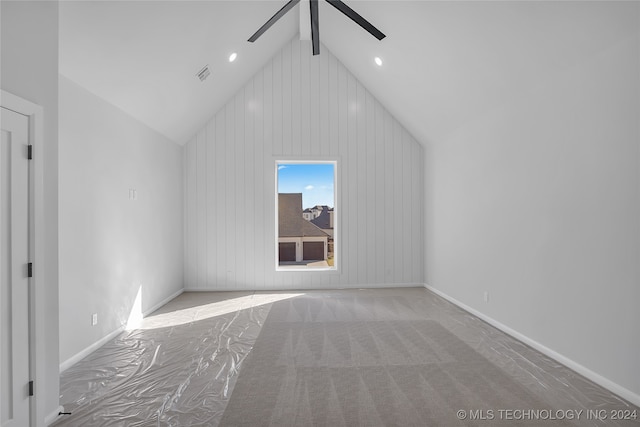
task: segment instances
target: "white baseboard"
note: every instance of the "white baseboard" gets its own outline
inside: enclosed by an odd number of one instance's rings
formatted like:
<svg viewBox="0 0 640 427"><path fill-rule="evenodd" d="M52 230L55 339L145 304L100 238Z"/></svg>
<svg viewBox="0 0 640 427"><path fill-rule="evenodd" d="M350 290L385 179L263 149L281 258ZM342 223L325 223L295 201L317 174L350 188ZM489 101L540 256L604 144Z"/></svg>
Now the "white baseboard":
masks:
<svg viewBox="0 0 640 427"><path fill-rule="evenodd" d="M573 370L599 385L637 406L640 406L640 395L635 393L616 383L594 372L580 364L526 336L519 332L474 309L439 290L429 285L424 284L425 288L484 321L511 336L521 341L540 352Z"/></svg>
<svg viewBox="0 0 640 427"><path fill-rule="evenodd" d="M59 369L60 373L64 372L67 369L102 346L103 345L121 333L126 327L123 325L107 335L96 342L87 347L68 359L61 363Z"/></svg>
<svg viewBox="0 0 640 427"><path fill-rule="evenodd" d="M87 347L70 358L61 363L59 367L59 372L61 373L79 361L93 352L125 330L126 325L123 325L96 342ZM144 312L143 316L144 318L184 292L184 288L167 297Z"/></svg>
<svg viewBox="0 0 640 427"><path fill-rule="evenodd" d="M146 317L166 304L183 293L185 291L184 287L161 301L153 306L142 313L143 317Z"/></svg>
<svg viewBox="0 0 640 427"><path fill-rule="evenodd" d="M63 416L59 414L65 411L63 406L59 406L55 411L46 416L44 421L45 425L45 426L49 426Z"/></svg>
<svg viewBox="0 0 640 427"><path fill-rule="evenodd" d="M424 283L376 283L378 284L331 285L321 288L316 285L306 287L284 287L280 288L272 287L251 288L241 287L233 289L226 289L212 288L208 289L198 288L192 288L186 287L183 292L268 292L275 292L314 291L326 291L352 289L373 289L396 288L424 288Z"/></svg>

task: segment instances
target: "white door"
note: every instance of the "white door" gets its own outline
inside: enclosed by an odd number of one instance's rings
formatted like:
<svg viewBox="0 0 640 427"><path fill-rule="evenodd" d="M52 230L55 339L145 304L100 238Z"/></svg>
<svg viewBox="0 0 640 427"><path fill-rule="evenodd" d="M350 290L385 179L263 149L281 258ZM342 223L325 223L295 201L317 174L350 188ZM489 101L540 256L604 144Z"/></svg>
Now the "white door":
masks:
<svg viewBox="0 0 640 427"><path fill-rule="evenodd" d="M28 309L29 283L27 266L29 261L29 204L28 184L29 176L27 153L29 130L29 122L26 116L1 108L0 179L0 342L0 427L23 427L29 425L29 314Z"/></svg>

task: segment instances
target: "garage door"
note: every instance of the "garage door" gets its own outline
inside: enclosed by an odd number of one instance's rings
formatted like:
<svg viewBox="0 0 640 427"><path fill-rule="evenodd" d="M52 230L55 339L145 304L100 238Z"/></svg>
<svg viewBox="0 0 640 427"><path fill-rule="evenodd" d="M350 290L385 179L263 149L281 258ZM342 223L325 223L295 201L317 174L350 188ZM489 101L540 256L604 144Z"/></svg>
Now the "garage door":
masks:
<svg viewBox="0 0 640 427"><path fill-rule="evenodd" d="M324 242L303 242L303 260L324 260Z"/></svg>
<svg viewBox="0 0 640 427"><path fill-rule="evenodd" d="M290 261L296 261L296 242L286 242L284 243L279 243L279 262Z"/></svg>

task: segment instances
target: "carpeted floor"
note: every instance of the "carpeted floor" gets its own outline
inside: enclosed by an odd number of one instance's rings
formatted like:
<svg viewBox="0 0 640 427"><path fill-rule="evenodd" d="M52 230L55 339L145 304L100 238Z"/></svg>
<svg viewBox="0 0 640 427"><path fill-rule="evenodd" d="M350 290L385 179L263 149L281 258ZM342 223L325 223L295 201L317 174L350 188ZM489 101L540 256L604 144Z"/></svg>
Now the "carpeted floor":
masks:
<svg viewBox="0 0 640 427"><path fill-rule="evenodd" d="M640 409L423 288L279 292L185 293L145 319L138 329L127 331L61 374L61 403L70 414L55 426L471 426L640 426ZM635 414L635 420L611 420L613 414Z"/></svg>
<svg viewBox="0 0 640 427"><path fill-rule="evenodd" d="M474 411L472 416L489 418L493 411L504 408L549 409L548 405L436 321L422 318L405 296L388 296L384 301L375 297L310 295L274 303L251 353L246 360L222 419L221 426L441 426L474 425L467 420L460 420L457 410ZM540 420L522 420L517 425L530 426L539 425ZM557 420L553 425L574 425L566 420ZM492 425L487 418L482 425Z"/></svg>

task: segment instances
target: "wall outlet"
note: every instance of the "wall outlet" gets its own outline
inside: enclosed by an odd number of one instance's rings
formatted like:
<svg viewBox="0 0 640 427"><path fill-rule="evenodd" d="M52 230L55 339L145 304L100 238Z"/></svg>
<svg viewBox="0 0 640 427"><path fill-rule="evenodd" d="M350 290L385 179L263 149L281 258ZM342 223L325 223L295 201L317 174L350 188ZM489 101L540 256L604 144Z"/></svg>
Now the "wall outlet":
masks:
<svg viewBox="0 0 640 427"><path fill-rule="evenodd" d="M489 293L488 291L484 291L484 302L487 303L489 302Z"/></svg>
<svg viewBox="0 0 640 427"><path fill-rule="evenodd" d="M98 317L97 313L94 313L92 316L92 326L96 326L98 322Z"/></svg>

